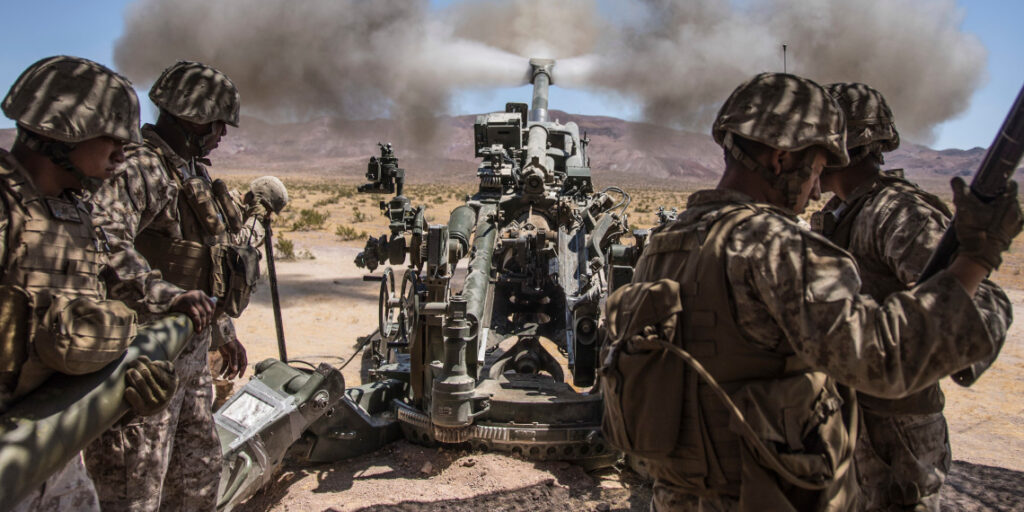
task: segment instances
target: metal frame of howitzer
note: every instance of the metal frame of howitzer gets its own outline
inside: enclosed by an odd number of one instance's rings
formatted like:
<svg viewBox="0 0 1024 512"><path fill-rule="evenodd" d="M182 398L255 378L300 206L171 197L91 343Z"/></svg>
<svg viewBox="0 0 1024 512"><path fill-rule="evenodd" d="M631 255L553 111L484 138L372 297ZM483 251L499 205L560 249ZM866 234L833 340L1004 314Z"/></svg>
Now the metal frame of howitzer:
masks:
<svg viewBox="0 0 1024 512"><path fill-rule="evenodd" d="M584 137L575 123L559 123L548 118L547 103L554 60L532 59L533 105L507 103L505 111L478 116L474 127L476 156L480 158L478 192L451 213L447 225L427 225L423 207L413 207L401 193L402 172L389 146L381 146L381 158L372 158L366 177L387 183L365 185L365 191L398 190L396 197L381 207L391 221L391 234L370 239L356 262L372 271L383 262L406 267L398 280L391 266L380 276L379 333L369 345L373 382L358 390L369 416L397 421L406 438L425 443L467 443L480 448L520 453L528 458L572 460L591 465L609 464L615 457L601 435L602 397L592 388L598 364L600 305L610 291L629 280L647 231L634 232L638 245L626 246L619 241L627 231L628 194L614 187L594 193ZM332 460L357 449L340 438L353 429L320 429L333 439L309 450L311 460ZM468 257L466 276L459 291L456 266ZM397 432L370 429L379 441Z"/></svg>

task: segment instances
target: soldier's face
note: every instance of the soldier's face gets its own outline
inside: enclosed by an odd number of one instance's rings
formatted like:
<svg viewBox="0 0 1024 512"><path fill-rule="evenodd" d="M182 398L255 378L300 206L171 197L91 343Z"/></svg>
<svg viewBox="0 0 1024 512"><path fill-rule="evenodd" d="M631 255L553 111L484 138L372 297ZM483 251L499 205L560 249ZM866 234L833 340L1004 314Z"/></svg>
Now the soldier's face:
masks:
<svg viewBox="0 0 1024 512"><path fill-rule="evenodd" d="M208 154L218 147L221 139L227 133L226 124L220 121L215 121L209 124L209 131L202 137L204 154Z"/></svg>
<svg viewBox="0 0 1024 512"><path fill-rule="evenodd" d="M810 154L802 165L806 165L810 167L811 177L802 184L801 191L796 203L795 213L799 214L805 212L808 202L812 199L816 200L821 198L821 188L820 181L823 170L827 161L827 153L823 150L816 150Z"/></svg>
<svg viewBox="0 0 1024 512"><path fill-rule="evenodd" d="M72 163L85 175L94 178L105 179L114 175L125 162L124 143L109 137L99 137L78 143L68 156Z"/></svg>

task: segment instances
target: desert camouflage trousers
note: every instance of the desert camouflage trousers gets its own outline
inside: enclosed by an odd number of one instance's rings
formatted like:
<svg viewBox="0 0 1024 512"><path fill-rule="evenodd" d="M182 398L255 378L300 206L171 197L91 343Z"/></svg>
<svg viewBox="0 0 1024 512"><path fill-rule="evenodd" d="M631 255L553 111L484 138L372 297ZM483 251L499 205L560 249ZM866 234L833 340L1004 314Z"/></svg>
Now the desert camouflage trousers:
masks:
<svg viewBox="0 0 1024 512"><path fill-rule="evenodd" d="M859 438L855 454L855 466L860 489L868 511L939 511L939 491L951 466L951 455L946 421L942 413L916 414L882 416L863 411Z"/></svg>
<svg viewBox="0 0 1024 512"><path fill-rule="evenodd" d="M44 484L23 500L11 511L15 512L52 511L100 512L96 490L88 475L80 452L60 470L49 477Z"/></svg>
<svg viewBox="0 0 1024 512"><path fill-rule="evenodd" d="M211 329L194 336L194 342L175 360L175 370L179 380L178 390L166 410L152 416L136 419L124 425L113 427L86 449L86 461L104 511L145 511L166 510L211 511L215 509L222 460L212 412L212 387L207 355L211 340Z"/></svg>

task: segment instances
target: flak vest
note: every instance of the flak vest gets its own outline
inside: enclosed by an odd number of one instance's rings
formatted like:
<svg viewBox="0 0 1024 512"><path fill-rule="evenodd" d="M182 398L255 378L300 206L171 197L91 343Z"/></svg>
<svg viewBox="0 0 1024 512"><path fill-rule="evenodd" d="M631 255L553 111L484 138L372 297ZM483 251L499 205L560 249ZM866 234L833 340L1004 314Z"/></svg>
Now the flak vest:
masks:
<svg viewBox="0 0 1024 512"><path fill-rule="evenodd" d="M651 453L664 453L645 461L652 476L689 494L701 496L746 494L744 484L744 445L760 459L760 464L798 486L820 492L824 502L837 498L834 481L847 475L855 430L844 423L843 414L850 412L854 400L843 400L833 379L811 369L797 357L785 339L773 351L748 341L733 318L724 254L730 233L740 224L772 206L733 203L722 207L691 224L672 223L653 235L642 256L643 275L637 273L636 280L660 278L679 291L677 306L665 307L677 297L651 298L653 309L678 311L669 344L681 348L686 357L673 357L670 353L655 357L625 349L610 371L622 377L622 370L645 376L631 391L610 394L624 403L612 414L635 419L637 437L643 436L640 429L658 429L644 436L655 444L661 439L675 439L674 447L662 449L650 444ZM614 346L621 339L638 333L624 333L611 341ZM627 356L639 358L631 362L621 359ZM844 502L829 508L842 510Z"/></svg>
<svg viewBox="0 0 1024 512"><path fill-rule="evenodd" d="M41 196L27 178L19 172L12 156L5 151L0 156L0 174L4 201L10 218L7 234L7 254L3 255L4 274L0 283L24 287L30 294L46 290L73 297L85 296L99 300L106 294L98 276L105 259L104 242L93 227L90 213L81 201Z"/></svg>
<svg viewBox="0 0 1024 512"><path fill-rule="evenodd" d="M182 238L174 238L155 229L145 229L138 234L135 240L135 248L145 257L152 267L161 270L164 279L186 290L198 289L214 297L214 258L211 252L212 247L226 239L226 228L220 208L214 197L210 182L197 172L195 176L186 179L184 170L171 165L162 148L148 146L160 156L163 166L177 185L178 191L177 202Z"/></svg>
<svg viewBox="0 0 1024 512"><path fill-rule="evenodd" d="M21 287L33 298L45 291L68 298L85 297L101 301L105 296L105 289L99 275L105 258L104 243L93 227L90 213L80 200L45 197L38 192L10 153L0 149L0 197L9 217L5 241L6 251L2 256L0 284ZM0 348L0 387L6 388L5 393L23 394L44 380L53 371L44 367L27 350L28 340L12 340Z"/></svg>
<svg viewBox="0 0 1024 512"><path fill-rule="evenodd" d="M853 227L857 218L869 202L885 189L889 188L921 198L930 206L943 213L948 219L953 216L947 205L937 198L921 190L917 185L906 180L901 169L882 171L872 184L870 188L841 210L816 213L813 228L841 248L850 250ZM858 392L858 401L865 410L879 415L906 414L924 414L940 412L944 409L944 395L937 384L901 399L884 399ZM874 260L857 258L857 262L863 282L861 292L881 301L890 294L909 289L889 268Z"/></svg>

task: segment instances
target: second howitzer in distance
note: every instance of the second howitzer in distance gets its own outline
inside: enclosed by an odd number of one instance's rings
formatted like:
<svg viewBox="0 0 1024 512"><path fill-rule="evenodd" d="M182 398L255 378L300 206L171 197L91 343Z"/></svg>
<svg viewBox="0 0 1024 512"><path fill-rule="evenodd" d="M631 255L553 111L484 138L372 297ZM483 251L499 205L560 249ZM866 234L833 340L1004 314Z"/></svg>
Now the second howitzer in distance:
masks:
<svg viewBox="0 0 1024 512"><path fill-rule="evenodd" d="M412 207L398 185L398 196L381 206L391 221L389 237L371 238L356 264L373 270L380 262L406 266L398 286L391 267L385 268L381 286L379 335L371 343L373 375L389 393L400 390L390 403L406 437L423 442L468 443L483 448L515 452L534 459L579 460L596 466L615 459L600 434L602 398L593 387L599 352L600 303L616 286L629 282L646 233L633 233L638 245L621 245L620 238L627 233L628 195L614 186L594 192L585 139L574 121L563 124L548 118L547 101L554 60L531 59L532 109L521 103L507 103L505 111L478 116L474 128L479 184L478 192L452 211L446 225L427 225L423 207ZM397 169L397 160L388 144L379 159ZM396 176L404 179L404 173L367 172L369 178ZM368 192L393 188L390 184L364 187Z"/></svg>

